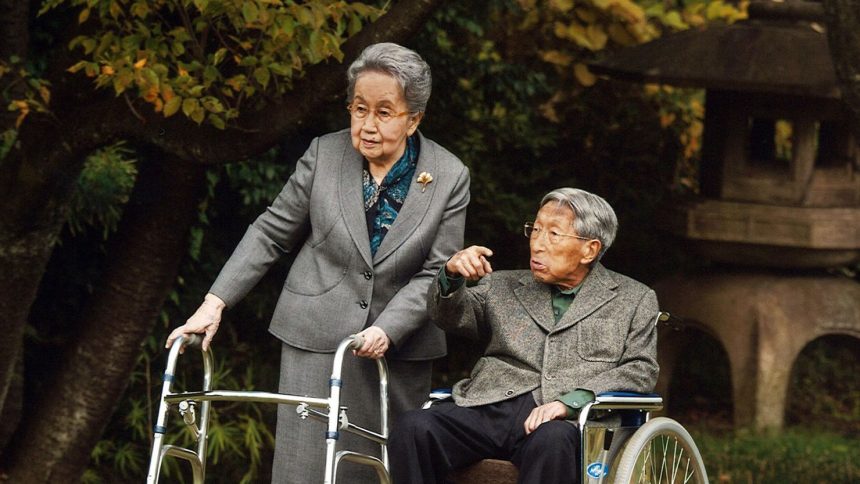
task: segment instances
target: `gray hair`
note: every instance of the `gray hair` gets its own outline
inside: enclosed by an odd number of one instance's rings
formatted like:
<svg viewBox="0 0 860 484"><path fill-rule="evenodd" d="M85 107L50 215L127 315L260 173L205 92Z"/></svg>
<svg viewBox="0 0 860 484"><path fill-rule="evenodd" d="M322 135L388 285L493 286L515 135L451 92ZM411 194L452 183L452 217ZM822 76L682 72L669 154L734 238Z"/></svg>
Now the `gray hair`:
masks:
<svg viewBox="0 0 860 484"><path fill-rule="evenodd" d="M585 237L596 239L601 242L601 250L594 262L598 262L603 256L613 242L617 232L618 222L615 212L607 201L598 195L577 188L561 188L552 191L543 197L540 207L554 201L571 208L574 214L573 229L576 234Z"/></svg>
<svg viewBox="0 0 860 484"><path fill-rule="evenodd" d="M368 46L350 66L347 72L348 83L347 94L348 102L352 102L356 80L363 72L374 71L390 75L398 81L403 91L408 108L411 113L425 112L427 103L431 93L432 78L429 65L414 51L394 43L379 43Z"/></svg>

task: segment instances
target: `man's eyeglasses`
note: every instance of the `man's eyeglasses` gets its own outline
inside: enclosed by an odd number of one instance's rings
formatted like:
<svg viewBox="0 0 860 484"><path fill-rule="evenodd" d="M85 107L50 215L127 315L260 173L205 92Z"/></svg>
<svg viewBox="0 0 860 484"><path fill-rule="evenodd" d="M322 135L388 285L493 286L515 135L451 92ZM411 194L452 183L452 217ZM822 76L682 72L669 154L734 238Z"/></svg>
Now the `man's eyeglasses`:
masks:
<svg viewBox="0 0 860 484"><path fill-rule="evenodd" d="M561 233L553 230L547 230L541 227L534 226L534 223L524 223L524 234L527 238L536 239L541 236L542 232L546 234L548 241L552 244L557 244L561 241L563 237L570 237L582 240L592 240L592 238L584 237L572 234Z"/></svg>
<svg viewBox="0 0 860 484"><path fill-rule="evenodd" d="M382 124L387 123L396 118L410 114L409 110L399 113L389 108L370 109L366 106L358 104L349 104L347 109L355 119L362 120L373 114L375 120Z"/></svg>

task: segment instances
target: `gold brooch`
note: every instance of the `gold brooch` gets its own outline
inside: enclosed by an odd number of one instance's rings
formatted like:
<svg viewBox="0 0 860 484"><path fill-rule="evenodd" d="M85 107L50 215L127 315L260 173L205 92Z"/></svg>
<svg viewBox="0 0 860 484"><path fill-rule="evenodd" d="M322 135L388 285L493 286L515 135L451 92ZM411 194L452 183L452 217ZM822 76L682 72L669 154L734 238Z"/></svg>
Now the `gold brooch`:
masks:
<svg viewBox="0 0 860 484"><path fill-rule="evenodd" d="M433 177L427 172L421 172L417 178L417 182L422 184L422 192L424 192L426 188L427 184L431 183L433 181Z"/></svg>

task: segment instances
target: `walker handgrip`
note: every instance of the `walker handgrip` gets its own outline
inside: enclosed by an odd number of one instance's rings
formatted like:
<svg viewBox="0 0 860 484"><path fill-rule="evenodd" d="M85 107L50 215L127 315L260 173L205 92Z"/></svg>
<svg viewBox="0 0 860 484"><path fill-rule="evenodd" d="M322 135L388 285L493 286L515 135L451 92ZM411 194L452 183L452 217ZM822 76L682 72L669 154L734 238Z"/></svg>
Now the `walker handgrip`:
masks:
<svg viewBox="0 0 860 484"><path fill-rule="evenodd" d="M359 334L355 334L350 336L353 338L352 344L351 342L350 347L357 350L359 349L364 345L365 341L365 337Z"/></svg>
<svg viewBox="0 0 860 484"><path fill-rule="evenodd" d="M180 336L181 344L185 347L192 347L198 349L202 349L203 335L201 334L192 333L186 335Z"/></svg>

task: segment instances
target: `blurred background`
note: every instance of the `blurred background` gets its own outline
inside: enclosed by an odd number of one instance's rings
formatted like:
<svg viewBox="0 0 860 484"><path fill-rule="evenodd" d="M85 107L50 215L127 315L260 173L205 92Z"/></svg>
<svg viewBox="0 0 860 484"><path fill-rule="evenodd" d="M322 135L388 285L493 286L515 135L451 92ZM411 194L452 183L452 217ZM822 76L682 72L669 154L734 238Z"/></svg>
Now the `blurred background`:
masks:
<svg viewBox="0 0 860 484"><path fill-rule="evenodd" d="M541 196L555 187L576 186L605 196L619 214L620 233L603 264L657 288L665 309L691 321L681 334L667 337L672 358L660 380L669 402L664 413L686 425L698 443L713 483L860 482L860 319L854 299L860 285L857 257L858 163L850 88L749 87L691 75L670 79L618 56L627 49L681 33L703 33L749 21L749 3L718 0L504 0L433 2L47 0L28 2L5 1L0 81L5 105L0 152L2 298L4 387L0 416L0 480L43 483L27 467L51 468L49 482L139 482L146 472L168 332L191 315L247 227L278 193L313 136L348 127L343 62L352 61L355 39L394 40L418 51L433 68L434 91L420 130L464 160L473 177L465 243L490 246L496 269L527 268L528 246L520 227L534 216ZM800 263L799 249L833 251L831 246L763 240L716 238L693 222L703 201L750 202L728 188L731 170L708 163L722 154L701 149L728 135L731 121L711 118L714 92L770 95L739 99L737 106L768 105L740 120L751 131L759 118L771 122L745 139L744 149L781 167L762 176L768 188L745 186L757 205L839 209L833 232L848 231L847 256ZM752 271L757 292L790 280L810 290L765 300L751 310L789 311L787 304L834 307L845 318L803 340L788 361L777 350L751 349L742 357L773 359L766 367L734 361L735 341L720 332L720 319L694 314L703 277L746 278ZM241 304L229 310L214 343L217 388L276 391L280 344L266 328L291 260L287 256ZM273 445L274 407L270 405L214 405L207 482L268 482ZM815 123L814 152L823 142L822 125L843 120L842 162L826 181L846 193L836 204L781 198L782 174L808 188L819 178L799 177L801 149L797 141L804 122ZM449 357L436 362L435 385L443 388L464 377L479 354L473 343L449 339ZM858 2L834 1L810 20L798 15L781 20L817 32L826 47L826 29L845 29L852 16L836 14ZM654 57L667 65L708 61L711 51L683 51L677 46ZM722 53L725 71L742 78L752 58L741 48ZM752 317L725 327L759 342L769 326ZM709 305L745 305L717 284L708 287ZM189 358L178 385L191 389L200 384L197 358ZM813 325L812 319L789 312L780 334ZM174 461L164 472L168 482L189 482L191 474ZM836 106L808 122L802 115L822 106ZM735 243L715 253L697 242ZM744 377L744 372L780 376L774 381ZM772 387L780 406L768 416ZM767 219L796 216L781 211L762 215ZM777 108L797 100L799 104L784 115ZM750 140L765 140L765 156ZM268 37L274 27L289 38ZM723 213L728 230L738 221ZM170 437L188 443L188 432ZM833 283L841 295L819 285ZM820 71L810 58L805 69ZM750 246L769 247L765 256ZM774 53L794 48L772 45ZM809 222L828 220L830 211Z"/></svg>

